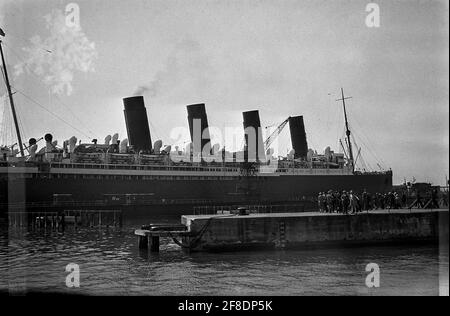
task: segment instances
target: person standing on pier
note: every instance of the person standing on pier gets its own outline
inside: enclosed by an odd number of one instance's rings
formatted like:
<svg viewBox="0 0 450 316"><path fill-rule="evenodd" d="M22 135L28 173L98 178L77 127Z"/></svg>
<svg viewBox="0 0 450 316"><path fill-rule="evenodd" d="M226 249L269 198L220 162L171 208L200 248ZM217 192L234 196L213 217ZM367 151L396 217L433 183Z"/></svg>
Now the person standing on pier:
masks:
<svg viewBox="0 0 450 316"><path fill-rule="evenodd" d="M340 196L339 192L335 191L334 193L333 191L333 208L335 213L339 213L341 212L340 207Z"/></svg>
<svg viewBox="0 0 450 316"><path fill-rule="evenodd" d="M392 207L392 203L391 194L393 193L389 192L386 194L385 195L385 203L386 209L391 209Z"/></svg>
<svg viewBox="0 0 450 316"><path fill-rule="evenodd" d="M343 191L341 197L342 213L344 214L348 214L349 202L349 196L348 196L346 191Z"/></svg>
<svg viewBox="0 0 450 316"><path fill-rule="evenodd" d="M367 210L371 210L374 208L374 204L373 206L374 199L370 193L367 193Z"/></svg>
<svg viewBox="0 0 450 316"><path fill-rule="evenodd" d="M386 205L386 194L381 194L379 195L380 201L380 209L385 209Z"/></svg>
<svg viewBox="0 0 450 316"><path fill-rule="evenodd" d="M325 206L324 200L324 196L322 192L319 192L318 199L318 204L319 212L321 212L321 213L325 211L324 204Z"/></svg>
<svg viewBox="0 0 450 316"><path fill-rule="evenodd" d="M358 199L356 195L354 194L352 190L350 192L349 198L350 206L350 210L351 214L356 214L358 210Z"/></svg>
<svg viewBox="0 0 450 316"><path fill-rule="evenodd" d="M332 192L333 191L329 190L326 196L327 210L328 213L332 213L334 211L333 206L333 199Z"/></svg>
<svg viewBox="0 0 450 316"><path fill-rule="evenodd" d="M365 188L362 194L363 210L368 210L368 192L367 194L366 190Z"/></svg>
<svg viewBox="0 0 450 316"><path fill-rule="evenodd" d="M322 194L322 210L325 214L328 210L328 207L326 195L323 191Z"/></svg>
<svg viewBox="0 0 450 316"><path fill-rule="evenodd" d="M403 208L407 206L407 196L404 191L403 193L402 191L401 200L401 208Z"/></svg>
<svg viewBox="0 0 450 316"><path fill-rule="evenodd" d="M375 193L373 201L373 205L375 210L379 208L380 208L380 193Z"/></svg>
<svg viewBox="0 0 450 316"><path fill-rule="evenodd" d="M394 192L394 208L397 209L401 208L401 200L400 195L396 192Z"/></svg>
<svg viewBox="0 0 450 316"><path fill-rule="evenodd" d="M356 193L354 193L354 194L356 201L356 210L357 212L361 212L362 210L362 202L360 196Z"/></svg>

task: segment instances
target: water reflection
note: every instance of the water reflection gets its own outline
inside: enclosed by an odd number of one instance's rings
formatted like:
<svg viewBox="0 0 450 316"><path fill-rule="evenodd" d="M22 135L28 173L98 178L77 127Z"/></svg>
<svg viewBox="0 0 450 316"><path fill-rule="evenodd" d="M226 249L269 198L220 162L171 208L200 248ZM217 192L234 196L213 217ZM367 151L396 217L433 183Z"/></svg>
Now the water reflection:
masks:
<svg viewBox="0 0 450 316"><path fill-rule="evenodd" d="M448 281L448 249L441 249L437 246L399 246L287 251L266 251L223 253L185 253L170 239L161 239L161 253L154 255L138 249L132 225L121 229L69 228L63 232L53 231L31 231L16 229L7 231L3 228L0 240L0 288L15 294L25 294L30 291L72 293L95 295L107 294L118 295L338 295L366 295L375 294L398 295L439 295L439 274ZM381 270L381 288L369 290L365 285L365 265L371 262L377 263ZM65 266L72 262L80 265L80 289L66 288L65 281L66 274Z"/></svg>

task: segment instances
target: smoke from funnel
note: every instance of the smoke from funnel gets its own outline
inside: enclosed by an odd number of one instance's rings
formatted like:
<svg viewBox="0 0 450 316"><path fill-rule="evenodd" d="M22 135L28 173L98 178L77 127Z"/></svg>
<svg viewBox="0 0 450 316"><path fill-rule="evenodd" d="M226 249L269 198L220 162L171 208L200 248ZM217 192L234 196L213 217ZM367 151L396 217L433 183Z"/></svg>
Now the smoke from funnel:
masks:
<svg viewBox="0 0 450 316"><path fill-rule="evenodd" d="M48 38L42 38L38 35L31 38L28 46L23 49L26 55L25 60L15 66L16 75L32 72L41 78L46 85L51 89L52 93L72 95L73 87L72 83L76 74L80 72L94 72L94 62L98 55L96 50L95 43L90 41L80 27L68 26L66 22L66 15L59 9L54 9L52 12L44 16L46 27L49 33Z"/></svg>
<svg viewBox="0 0 450 316"><path fill-rule="evenodd" d="M159 96L164 93L168 92L172 93L176 90L182 87L192 90L202 91L215 80L212 78L214 72L211 67L210 58L206 55L198 42L190 39L185 39L175 45L164 64L163 68L157 72L149 82L138 86L133 92L133 96L146 95L154 98Z"/></svg>
<svg viewBox="0 0 450 316"><path fill-rule="evenodd" d="M156 91L155 89L148 86L138 86L134 92L133 91L133 96L140 96L146 94L150 95L152 97L156 96Z"/></svg>

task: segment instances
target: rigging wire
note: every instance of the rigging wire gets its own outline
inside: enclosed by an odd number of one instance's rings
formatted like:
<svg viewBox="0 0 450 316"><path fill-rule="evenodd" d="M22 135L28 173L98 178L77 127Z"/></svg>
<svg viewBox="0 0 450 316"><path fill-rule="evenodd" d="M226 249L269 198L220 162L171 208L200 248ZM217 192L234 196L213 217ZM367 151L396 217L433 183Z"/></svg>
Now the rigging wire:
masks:
<svg viewBox="0 0 450 316"><path fill-rule="evenodd" d="M4 129L5 131L5 121L6 117L5 114L6 110L6 106L4 104L5 102L2 102L2 115L0 123L1 124L0 127L0 145L5 145L6 143L4 138L5 134ZM2 100L3 101L3 97Z"/></svg>
<svg viewBox="0 0 450 316"><path fill-rule="evenodd" d="M375 162L378 166L381 166L382 162L377 159L377 158L371 149L364 143L362 139L358 136L358 140L362 142L364 145L366 149L368 149L369 154L374 158ZM372 168L369 162L367 160L367 164L372 170L376 170L376 168ZM381 169L385 169L384 167L380 168Z"/></svg>
<svg viewBox="0 0 450 316"><path fill-rule="evenodd" d="M341 139L346 136L345 135L346 130L345 129L345 122L342 121L342 117L341 116L342 114L340 110L335 110L335 122L340 122L343 124L338 124L342 126L342 131L343 131L341 135L337 141L337 148L340 148L340 139ZM333 106L334 106L336 101L334 101Z"/></svg>
<svg viewBox="0 0 450 316"><path fill-rule="evenodd" d="M8 144L7 129L7 124L8 124L7 120L9 116L6 112L7 112L7 105L6 98L1 98L3 99L2 106L3 106L2 113L1 127L0 136L0 144L2 145L6 145Z"/></svg>
<svg viewBox="0 0 450 316"><path fill-rule="evenodd" d="M368 169L373 171L373 169L370 169L368 168L366 163L362 155L360 158L362 163L363 169L364 170Z"/></svg>
<svg viewBox="0 0 450 316"><path fill-rule="evenodd" d="M22 141L26 140L30 134L29 132L28 134L28 129L24 127L28 125L24 124L22 119L23 115L21 115L22 112L20 108L16 104L16 110L18 115L17 116L18 120L19 128L21 132L22 137Z"/></svg>
<svg viewBox="0 0 450 316"><path fill-rule="evenodd" d="M94 134L84 122L77 116L75 114L67 104L66 105L56 93L54 96L63 107L80 123L86 128L87 132L91 134L91 135L86 137L92 138L95 138ZM26 63L15 50L9 45L4 42L3 42L7 48L11 51L24 66L32 76L33 76L45 87L47 87L37 75L30 68L27 62Z"/></svg>
<svg viewBox="0 0 450 316"><path fill-rule="evenodd" d="M3 145L8 146L12 145L14 141L13 132L12 116L10 112L10 110L7 99L5 97L4 100L4 110L5 116L3 117L2 124L4 124L2 127Z"/></svg>
<svg viewBox="0 0 450 316"><path fill-rule="evenodd" d="M374 158L376 163L382 165L384 169L386 165L383 160L379 158L371 148L371 147L367 145L367 144L362 137L359 133L359 129L358 131L358 136L357 134L358 141L360 141L368 151L370 155ZM366 141L369 141L366 135L365 137ZM363 132L361 135L364 135Z"/></svg>
<svg viewBox="0 0 450 316"><path fill-rule="evenodd" d="M8 28L8 37L11 36L16 38L23 42L24 44L29 45L29 40L25 39L25 38L20 36L16 34L11 33L11 32ZM43 47L40 47L41 51L42 49L43 51L48 53L49 51L49 50Z"/></svg>
<svg viewBox="0 0 450 316"><path fill-rule="evenodd" d="M366 145L366 143L371 144L370 138L365 134L364 130L360 124L358 120L355 120L356 124L357 124L359 129L358 132L360 135L360 138L364 137L366 141L364 143L367 148L371 153L377 162L378 163L380 163L384 168L387 166L386 162L373 151L372 150L371 146ZM361 132L360 134L359 132L360 130ZM362 138L361 141L363 141Z"/></svg>
<svg viewBox="0 0 450 316"><path fill-rule="evenodd" d="M5 84L6 91L8 90L6 76L5 72L3 68L4 67L0 67L2 73L2 77ZM21 126L20 117L18 119L17 126L18 124L17 129L18 129L20 134L22 135L23 133L23 126ZM13 137L14 133L11 133L11 140L12 140L16 137ZM5 61L7 59L6 56L5 57ZM6 52L5 52L5 55L8 53ZM17 137L18 137L18 135L14 135ZM4 44L4 41L1 42ZM8 94L8 92L5 93ZM6 102L6 99L5 100Z"/></svg>
<svg viewBox="0 0 450 316"><path fill-rule="evenodd" d="M26 140L26 137L22 121L20 116L21 116L19 111L16 105L17 118L17 122L19 127L19 129L21 132L22 138L22 142L25 138Z"/></svg>
<svg viewBox="0 0 450 316"><path fill-rule="evenodd" d="M362 136L358 136L356 137L354 132L355 132L354 126L349 121L349 129L352 130L351 136L353 141L353 142L357 148L358 152L360 152L361 147L360 148L357 144L356 139L357 137L359 143L360 141L362 144L368 151L375 160L375 161L379 167L381 165L379 164L385 165L384 161L380 158L372 151L371 147L366 144L370 142L368 137L367 137L363 131L363 128L357 130L357 135L361 129ZM370 164L369 162L364 159L362 154L360 153L359 154L359 158L361 162L362 168L366 167L365 169L375 170ZM360 127L361 127L358 120L352 118L352 122L356 122L359 128ZM367 143L363 140L363 135ZM344 133L342 134L345 134L346 130L344 128ZM347 112L349 112L348 109Z"/></svg>
<svg viewBox="0 0 450 316"><path fill-rule="evenodd" d="M155 135L153 136L157 139L155 140L160 140L159 134L153 123L152 123L150 119L149 123L151 130L151 135ZM164 141L163 144L164 146Z"/></svg>
<svg viewBox="0 0 450 316"><path fill-rule="evenodd" d="M72 128L85 136L89 138L91 137L85 133L81 130L71 124L56 114L49 110L44 106L37 101L35 100L16 88L14 89L34 104L40 107L53 116Z"/></svg>
<svg viewBox="0 0 450 316"><path fill-rule="evenodd" d="M358 144L354 135L352 133L351 136L354 144L356 148L358 153L357 156L358 161L357 162L361 161L361 166L364 170L366 169L370 169L368 170L372 171L374 170L371 168L367 168L367 165L363 157L362 150L362 149Z"/></svg>
<svg viewBox="0 0 450 316"><path fill-rule="evenodd" d="M353 123L354 121L358 125L357 134L358 141L362 143L362 144L369 153L375 160L375 161L379 167L380 163L383 167L386 165L384 161L379 157L375 153L369 145L367 145L371 143L369 138L368 138L364 132L364 130L361 126L359 122L359 121L354 118L353 117L352 122ZM351 136L352 136L354 142L356 143L355 136L355 130L354 125L349 122L349 129L353 131L352 132ZM368 162L367 161L367 165L371 168L372 168ZM349 110L347 110L347 113L349 113ZM364 137L366 141L364 141L363 137Z"/></svg>
<svg viewBox="0 0 450 316"><path fill-rule="evenodd" d="M3 81L5 82L5 87L6 85L6 78L5 74L3 70L3 67L0 67L2 74ZM5 92L6 93L7 93L6 89Z"/></svg>
<svg viewBox="0 0 450 316"><path fill-rule="evenodd" d="M311 130L305 126L305 131L307 139L308 140L309 138L308 145L308 151L310 148L319 152L320 151L319 146L320 143L318 138L316 138L315 134L310 132Z"/></svg>

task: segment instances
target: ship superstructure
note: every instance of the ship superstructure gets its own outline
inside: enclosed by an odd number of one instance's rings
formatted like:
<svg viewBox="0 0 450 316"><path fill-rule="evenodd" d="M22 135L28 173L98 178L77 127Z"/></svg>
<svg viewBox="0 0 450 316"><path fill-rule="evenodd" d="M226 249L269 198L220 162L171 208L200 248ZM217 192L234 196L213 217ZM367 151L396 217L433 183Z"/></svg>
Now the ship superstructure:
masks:
<svg viewBox="0 0 450 316"><path fill-rule="evenodd" d="M118 135L107 136L101 145L96 139L89 143L79 143L76 137L69 138L59 148L50 133L39 139L31 138L27 145L22 144L18 124L16 128L19 148L14 150L14 146L1 148L0 159L0 191L2 208L47 208L58 203L67 202L73 206L120 205L187 205L231 203L267 203L297 201L315 197L318 192L328 190L366 190L382 192L392 189L392 171L368 172L357 172L355 168L345 107L345 98L342 89L342 97L346 126L348 153L337 153L327 147L321 155L308 147L303 116L288 117L264 141L258 110L243 112L243 124L245 143L242 151L232 152L211 143L205 104L187 105L188 120L191 142L184 150L163 145L161 140L152 141L143 95L123 98L125 120L128 138L120 140ZM274 157L270 146L274 140L288 124L293 150L285 157ZM9 93L10 104L14 114L13 95ZM42 141L46 143L39 151L38 145Z"/></svg>
<svg viewBox="0 0 450 316"><path fill-rule="evenodd" d="M318 154L307 147L306 135L302 116L287 118L290 129L293 150L287 157L277 158L271 157L271 151L251 144L248 136L253 133L246 133L246 144L243 151L231 153L211 146L208 137L196 139L191 127L191 142L184 151L172 150L170 146L162 147L162 142L158 140L152 144L142 95L124 99L125 116L128 138L120 141L116 135L106 137L104 143L100 144L95 140L90 143L77 143L75 136L64 142L62 148L57 148L51 133L44 136L45 146L37 152L36 139L31 139L27 147L29 154L23 158L6 151L0 159L0 173L9 187L9 205L21 202L25 196L25 204L42 203L54 203L56 199L64 199L86 205L90 203L116 203L158 204L241 203L264 203L296 201L315 196L318 192L331 189L336 190L369 190L382 192L390 189L392 185L392 172L361 173L353 171L353 164L341 153L336 153L327 148L323 154ZM204 104L187 105L189 125L193 127L197 119L204 135L208 135L207 117ZM257 111L243 113L245 130L260 130L259 115ZM264 142L259 140L255 143L263 146L269 142L272 135ZM201 152L194 148L204 148Z"/></svg>

